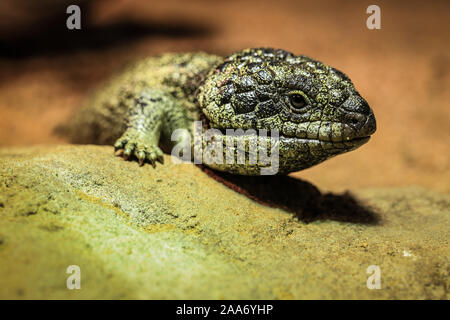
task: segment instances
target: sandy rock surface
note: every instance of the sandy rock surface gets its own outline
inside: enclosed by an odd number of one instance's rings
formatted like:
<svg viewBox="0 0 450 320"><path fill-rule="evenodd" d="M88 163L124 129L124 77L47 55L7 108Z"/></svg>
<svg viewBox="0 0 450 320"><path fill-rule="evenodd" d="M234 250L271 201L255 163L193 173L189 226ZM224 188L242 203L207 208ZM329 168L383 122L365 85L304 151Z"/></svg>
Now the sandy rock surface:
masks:
<svg viewBox="0 0 450 320"><path fill-rule="evenodd" d="M111 147L65 145L0 149L0 298L146 298L163 299L194 298L217 299L390 298L449 299L449 247L450 197L420 187L363 189L344 194L323 194L311 183L289 177L272 177L262 180L221 176L213 178L200 168L190 164L174 165L166 155L166 164L155 169L115 158ZM81 290L67 290L68 265L78 265L81 269ZM366 285L369 265L378 265L381 271L381 290L369 290Z"/></svg>

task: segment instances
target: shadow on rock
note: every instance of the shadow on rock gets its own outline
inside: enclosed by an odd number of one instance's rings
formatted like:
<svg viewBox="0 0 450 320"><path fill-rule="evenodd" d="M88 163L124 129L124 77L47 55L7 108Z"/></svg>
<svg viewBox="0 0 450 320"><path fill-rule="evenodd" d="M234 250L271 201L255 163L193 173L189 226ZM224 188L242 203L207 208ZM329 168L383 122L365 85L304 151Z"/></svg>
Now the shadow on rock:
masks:
<svg viewBox="0 0 450 320"><path fill-rule="evenodd" d="M320 220L332 220L336 221L372 225L380 224L380 218L373 210L361 203L348 192L340 195L331 193L322 194L317 187L308 182L288 176L240 176L222 172L214 171L208 168L199 166L203 171L211 177L237 192L245 195L251 199L267 206L280 208L293 213L303 222L310 222Z"/></svg>

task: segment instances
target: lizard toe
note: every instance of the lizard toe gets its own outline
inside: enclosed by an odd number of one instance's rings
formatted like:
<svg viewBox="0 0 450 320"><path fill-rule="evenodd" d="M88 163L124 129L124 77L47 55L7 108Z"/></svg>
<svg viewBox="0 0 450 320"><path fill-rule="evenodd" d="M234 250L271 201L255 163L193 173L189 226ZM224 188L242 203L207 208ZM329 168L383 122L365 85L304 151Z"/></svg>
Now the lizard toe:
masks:
<svg viewBox="0 0 450 320"><path fill-rule="evenodd" d="M141 150L137 152L136 155L137 158L140 166L143 166L145 162L145 161L147 158L147 153L143 150Z"/></svg>
<svg viewBox="0 0 450 320"><path fill-rule="evenodd" d="M121 149L125 146L128 141L127 139L121 138L122 139L118 139L114 145L115 151L118 151L116 150Z"/></svg>
<svg viewBox="0 0 450 320"><path fill-rule="evenodd" d="M134 143L128 143L125 147L123 157L127 160L133 155L136 148L136 144Z"/></svg>

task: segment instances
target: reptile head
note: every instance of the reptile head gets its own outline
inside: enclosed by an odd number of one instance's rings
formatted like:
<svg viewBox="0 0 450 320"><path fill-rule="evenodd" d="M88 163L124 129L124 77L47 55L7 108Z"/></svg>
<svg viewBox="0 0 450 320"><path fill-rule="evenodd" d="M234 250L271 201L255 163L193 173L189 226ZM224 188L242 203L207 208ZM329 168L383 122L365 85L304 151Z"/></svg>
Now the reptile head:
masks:
<svg viewBox="0 0 450 320"><path fill-rule="evenodd" d="M279 140L280 173L296 171L312 166L338 154L353 150L367 142L376 129L375 117L367 102L361 97L348 77L336 69L305 56L297 56L283 50L267 49L248 49L236 53L226 58L223 63L210 72L200 90L197 98L210 127L220 129L254 129L279 130Z"/></svg>

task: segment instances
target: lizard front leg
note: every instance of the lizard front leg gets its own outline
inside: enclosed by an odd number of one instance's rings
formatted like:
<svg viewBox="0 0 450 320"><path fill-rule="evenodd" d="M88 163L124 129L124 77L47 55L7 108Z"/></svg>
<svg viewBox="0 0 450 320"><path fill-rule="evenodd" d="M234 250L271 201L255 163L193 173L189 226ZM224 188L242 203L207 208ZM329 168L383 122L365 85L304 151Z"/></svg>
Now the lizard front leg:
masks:
<svg viewBox="0 0 450 320"><path fill-rule="evenodd" d="M164 160L162 151L158 146L163 126L167 116L167 111L174 107L174 98L162 90L148 88L142 91L128 110L127 119L127 129L118 140L114 144L116 155L123 157L125 159L136 158L141 166L146 162L150 162L154 168L156 165L156 160L163 164Z"/></svg>

